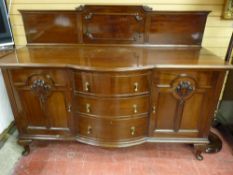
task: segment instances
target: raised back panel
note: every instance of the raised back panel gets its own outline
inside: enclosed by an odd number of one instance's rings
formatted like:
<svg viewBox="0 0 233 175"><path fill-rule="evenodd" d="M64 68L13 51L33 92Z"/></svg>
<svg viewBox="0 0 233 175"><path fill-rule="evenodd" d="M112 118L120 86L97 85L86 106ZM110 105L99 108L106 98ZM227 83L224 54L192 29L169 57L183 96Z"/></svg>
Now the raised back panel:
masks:
<svg viewBox="0 0 233 175"><path fill-rule="evenodd" d="M28 43L39 44L47 43L88 44L135 44L164 45L195 45L200 46L202 41L205 24L208 13L207 11L191 12L153 11L151 9L140 6L82 6L77 9L72 11L21 11L23 19Z"/></svg>
<svg viewBox="0 0 233 175"><path fill-rule="evenodd" d="M74 11L72 12L66 11L23 11L23 18L27 40L28 43L77 43L78 41L78 36L77 23L76 12Z"/></svg>
<svg viewBox="0 0 233 175"><path fill-rule="evenodd" d="M199 45L201 44L207 16L208 13L204 12L155 12L150 16L149 39L149 43L154 44L179 45Z"/></svg>
<svg viewBox="0 0 233 175"><path fill-rule="evenodd" d="M105 43L143 43L144 39L144 22L145 18L144 16L144 12L141 7L113 6L88 6L85 10L83 14L83 37L85 43L100 43L98 42Z"/></svg>

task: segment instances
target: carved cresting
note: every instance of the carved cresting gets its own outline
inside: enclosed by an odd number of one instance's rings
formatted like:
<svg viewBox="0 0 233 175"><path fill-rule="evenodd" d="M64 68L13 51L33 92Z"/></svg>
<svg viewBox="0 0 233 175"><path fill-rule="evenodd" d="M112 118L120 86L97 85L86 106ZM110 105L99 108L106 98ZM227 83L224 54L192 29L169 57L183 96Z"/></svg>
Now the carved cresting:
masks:
<svg viewBox="0 0 233 175"><path fill-rule="evenodd" d="M177 100L176 111L176 115L174 119L174 131L176 132L180 129L181 121L183 113L185 102L193 93L195 89L195 82L192 78L188 77L185 75L180 75L182 76L178 78L173 81L173 87L174 91L173 94L178 101Z"/></svg>
<svg viewBox="0 0 233 175"><path fill-rule="evenodd" d="M51 77L50 75L38 74L34 74L30 76L29 76L27 80L27 85L30 86L31 89L35 95L39 98L40 104L42 109L45 110L45 103L47 99L51 94L52 91L51 91L54 86L54 82Z"/></svg>

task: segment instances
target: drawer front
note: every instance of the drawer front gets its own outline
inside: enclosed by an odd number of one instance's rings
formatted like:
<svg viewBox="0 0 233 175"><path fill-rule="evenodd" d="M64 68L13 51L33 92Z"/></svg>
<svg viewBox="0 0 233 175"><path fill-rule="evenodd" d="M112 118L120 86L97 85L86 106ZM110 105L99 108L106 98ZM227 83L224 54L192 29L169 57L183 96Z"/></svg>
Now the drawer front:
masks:
<svg viewBox="0 0 233 175"><path fill-rule="evenodd" d="M97 94L105 95L105 96L117 94L121 95L134 94L146 93L149 92L150 82L150 75L148 72L132 73L117 74L105 73L80 72L76 72L75 75L75 90L80 93Z"/></svg>
<svg viewBox="0 0 233 175"><path fill-rule="evenodd" d="M213 78L217 76L216 73L217 72L209 71L196 71L184 70L170 71L163 70L161 71L154 71L153 76L153 82L160 85L171 85L175 80L183 77L187 77L188 79L192 79L197 82L198 87L203 87L203 88L207 87L211 87L213 82Z"/></svg>
<svg viewBox="0 0 233 175"><path fill-rule="evenodd" d="M88 117L83 115L79 115L75 120L75 129L77 134L83 136L98 140L99 139L111 141L121 140L135 138L142 137L146 135L147 131L147 127L148 117L143 115L143 116L137 118L129 119L103 119Z"/></svg>
<svg viewBox="0 0 233 175"><path fill-rule="evenodd" d="M79 96L75 96L73 109L74 108L75 113L83 113L87 115L95 115L96 117L100 117L105 116L103 117L123 116L136 115L144 113L148 113L149 107L149 97L148 95L126 98L98 98L90 96L78 95Z"/></svg>
<svg viewBox="0 0 233 175"><path fill-rule="evenodd" d="M60 69L46 69L28 68L24 68L22 69L14 69L10 70L10 74L13 81L14 85L19 85L26 86L30 83L28 82L32 82L36 80L47 80L54 83L55 86L68 86L69 81L67 81L67 77L69 77L68 72L64 70Z"/></svg>

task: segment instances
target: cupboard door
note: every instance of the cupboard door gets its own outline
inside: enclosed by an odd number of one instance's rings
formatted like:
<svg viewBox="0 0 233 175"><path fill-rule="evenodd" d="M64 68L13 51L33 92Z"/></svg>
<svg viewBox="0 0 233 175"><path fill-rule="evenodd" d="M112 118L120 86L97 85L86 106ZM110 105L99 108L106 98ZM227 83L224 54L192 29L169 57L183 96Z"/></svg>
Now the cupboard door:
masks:
<svg viewBox="0 0 233 175"><path fill-rule="evenodd" d="M215 94L215 89L218 78L217 74L210 72L208 74L202 73L187 74L178 72L166 72L167 76L162 72L156 72L154 76L153 90L152 95L152 107L150 127L150 136L163 137L203 137L206 133L207 128L209 129L210 122L213 115L213 108L215 99L214 95L218 96L220 94Z"/></svg>
<svg viewBox="0 0 233 175"><path fill-rule="evenodd" d="M46 75L42 74L32 74L32 76L29 76L24 83L16 84L13 85L13 90L16 103L17 110L20 117L17 118L23 134L43 134L47 135L54 134L61 135L70 133L70 123L71 121L70 112L71 91L66 87L56 85L54 81L51 76Z"/></svg>

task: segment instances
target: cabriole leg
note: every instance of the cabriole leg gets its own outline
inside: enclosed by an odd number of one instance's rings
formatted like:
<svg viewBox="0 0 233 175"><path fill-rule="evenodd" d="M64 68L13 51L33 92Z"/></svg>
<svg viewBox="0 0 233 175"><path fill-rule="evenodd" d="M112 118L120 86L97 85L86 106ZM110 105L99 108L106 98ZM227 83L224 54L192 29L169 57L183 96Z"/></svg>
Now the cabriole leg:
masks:
<svg viewBox="0 0 233 175"><path fill-rule="evenodd" d="M29 154L30 152L30 145L32 141L33 140L18 140L18 144L24 147L24 151L22 153L23 156L25 156Z"/></svg>
<svg viewBox="0 0 233 175"><path fill-rule="evenodd" d="M197 160L203 160L203 156L201 154L205 151L206 145L207 144L194 144L194 153Z"/></svg>

